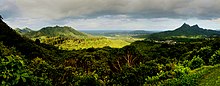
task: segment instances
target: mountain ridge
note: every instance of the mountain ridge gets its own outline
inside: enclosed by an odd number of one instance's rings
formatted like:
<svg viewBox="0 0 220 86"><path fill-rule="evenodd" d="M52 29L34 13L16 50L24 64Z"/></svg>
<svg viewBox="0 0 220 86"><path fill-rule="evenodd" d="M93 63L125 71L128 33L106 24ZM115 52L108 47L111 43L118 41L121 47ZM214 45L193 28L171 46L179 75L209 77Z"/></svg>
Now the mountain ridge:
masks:
<svg viewBox="0 0 220 86"><path fill-rule="evenodd" d="M75 38L80 37L88 37L88 34L86 34L82 32L76 30L71 27L66 26L60 27L62 26L55 26L53 27L45 27L37 31L32 31L24 34L25 36L30 38L37 37L45 36L48 37L54 37L58 36L63 37L77 37Z"/></svg>
<svg viewBox="0 0 220 86"><path fill-rule="evenodd" d="M21 29L19 28L15 28L14 30L20 34L23 34L34 31L32 30L31 29L26 27L26 28Z"/></svg>
<svg viewBox="0 0 220 86"><path fill-rule="evenodd" d="M154 33L148 36L148 38L153 39L161 39L173 37L178 36L184 36L188 37L193 36L202 36L204 37L217 36L215 35L219 36L220 34L220 32L219 31L211 30L200 28L197 24L192 26L188 25L189 24L184 23L182 26L174 30L167 31L156 33Z"/></svg>

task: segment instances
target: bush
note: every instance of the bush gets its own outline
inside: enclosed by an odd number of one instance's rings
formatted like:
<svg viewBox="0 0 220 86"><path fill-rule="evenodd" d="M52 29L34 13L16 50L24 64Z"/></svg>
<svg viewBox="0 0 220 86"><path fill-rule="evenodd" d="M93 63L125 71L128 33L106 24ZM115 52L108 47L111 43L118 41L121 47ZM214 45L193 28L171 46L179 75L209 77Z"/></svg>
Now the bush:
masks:
<svg viewBox="0 0 220 86"><path fill-rule="evenodd" d="M220 50L218 50L214 53L216 54L213 54L209 60L209 62L213 65L220 63Z"/></svg>
<svg viewBox="0 0 220 86"><path fill-rule="evenodd" d="M192 60L188 63L188 66L192 69L198 68L202 66L204 63L203 59L202 59L198 56L194 56Z"/></svg>
<svg viewBox="0 0 220 86"><path fill-rule="evenodd" d="M214 66L202 67L195 70L193 71L197 71L191 74L187 74L180 77L179 78L169 79L162 82L161 82L160 86L195 86L199 84L199 81L201 77L202 79L203 75L210 73L212 70L218 68L216 67L220 67L220 65L218 65Z"/></svg>
<svg viewBox="0 0 220 86"><path fill-rule="evenodd" d="M0 79L1 85L5 86L10 85L22 85L20 86L29 85L51 85L50 81L48 79L40 77L34 76L32 71L28 70L27 66L26 66L24 61L21 57L17 56L14 56L13 55L9 56L1 57L0 66Z"/></svg>
<svg viewBox="0 0 220 86"><path fill-rule="evenodd" d="M145 85L150 85L148 84L155 85L156 84L157 85L162 84L160 83L164 80L168 80L166 79L170 80L168 79L178 78L188 74L190 70L190 68L186 67L185 67L180 64L177 65L172 63L173 64L166 64L174 67L169 71L161 71L161 72L156 75L158 76L147 77L146 80Z"/></svg>

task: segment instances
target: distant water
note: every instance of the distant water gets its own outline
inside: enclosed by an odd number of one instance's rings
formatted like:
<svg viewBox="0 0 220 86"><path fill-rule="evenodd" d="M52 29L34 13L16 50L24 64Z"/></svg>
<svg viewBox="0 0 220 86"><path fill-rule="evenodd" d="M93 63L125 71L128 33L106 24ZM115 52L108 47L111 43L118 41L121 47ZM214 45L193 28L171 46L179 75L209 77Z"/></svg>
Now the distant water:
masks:
<svg viewBox="0 0 220 86"><path fill-rule="evenodd" d="M133 30L79 30L79 31L87 33L112 33L125 32L129 32Z"/></svg>

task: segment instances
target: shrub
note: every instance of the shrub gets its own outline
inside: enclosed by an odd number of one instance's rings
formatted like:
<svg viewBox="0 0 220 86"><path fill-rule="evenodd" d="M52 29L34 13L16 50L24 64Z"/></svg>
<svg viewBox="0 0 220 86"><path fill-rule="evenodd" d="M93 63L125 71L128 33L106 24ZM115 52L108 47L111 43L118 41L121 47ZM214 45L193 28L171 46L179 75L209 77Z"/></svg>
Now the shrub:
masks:
<svg viewBox="0 0 220 86"><path fill-rule="evenodd" d="M1 85L5 86L10 85L23 85L21 86L28 85L51 85L50 81L48 79L41 77L34 76L32 71L28 70L27 66L26 66L24 61L21 57L17 56L14 56L13 55L9 56L1 57L0 66L0 79Z"/></svg>
<svg viewBox="0 0 220 86"><path fill-rule="evenodd" d="M188 63L188 66L192 69L198 68L202 66L204 63L203 59L202 59L198 56L194 56L192 60Z"/></svg>
<svg viewBox="0 0 220 86"><path fill-rule="evenodd" d="M184 75L178 78L170 79L166 80L161 82L160 86L195 86L199 84L199 81L201 77L202 79L203 75L210 73L212 70L218 68L216 67L220 67L220 65L217 65L215 66L202 67L194 70L192 71L196 71L196 72L189 74Z"/></svg>
<svg viewBox="0 0 220 86"><path fill-rule="evenodd" d="M147 77L146 80L145 85L151 85L149 84L154 85L156 85L154 84L159 85L160 85L163 80L167 80L175 78L178 78L188 74L190 70L190 68L186 67L185 67L180 64L177 65L172 63L173 64L166 64L174 67L169 71L161 71L161 72L156 75L158 76Z"/></svg>
<svg viewBox="0 0 220 86"><path fill-rule="evenodd" d="M216 54L213 54L209 60L209 62L213 65L220 63L220 50L218 50L214 53Z"/></svg>

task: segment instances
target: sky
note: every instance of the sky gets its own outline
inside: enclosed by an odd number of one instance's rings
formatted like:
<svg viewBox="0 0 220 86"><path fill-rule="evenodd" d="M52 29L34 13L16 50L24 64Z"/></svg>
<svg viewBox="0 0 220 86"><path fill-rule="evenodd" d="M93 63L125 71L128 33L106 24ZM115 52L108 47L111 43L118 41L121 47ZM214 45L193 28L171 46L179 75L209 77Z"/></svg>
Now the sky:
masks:
<svg viewBox="0 0 220 86"><path fill-rule="evenodd" d="M70 26L78 30L161 30L172 30L180 27L183 23L187 23L191 25L198 24L200 27L208 29L220 30L220 0L0 0L0 14L4 19L5 22L13 28L23 28L27 27L36 30L38 30L44 27L57 25L62 26Z"/></svg>

